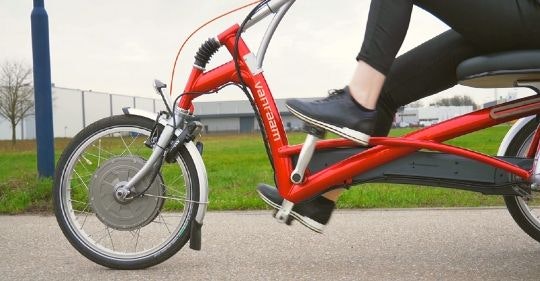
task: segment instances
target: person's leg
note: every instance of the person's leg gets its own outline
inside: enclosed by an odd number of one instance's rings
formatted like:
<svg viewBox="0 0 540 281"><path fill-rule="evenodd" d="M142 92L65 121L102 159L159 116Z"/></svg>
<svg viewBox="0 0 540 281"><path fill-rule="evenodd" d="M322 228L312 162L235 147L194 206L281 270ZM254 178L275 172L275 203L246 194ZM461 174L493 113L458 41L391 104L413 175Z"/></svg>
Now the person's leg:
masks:
<svg viewBox="0 0 540 281"><path fill-rule="evenodd" d="M469 42L484 52L493 52L505 50L511 50L540 47L540 6L536 1L530 0L517 0L513 1L501 0L454 0L450 1L428 0L414 0L414 4L430 13L442 21L464 37Z"/></svg>
<svg viewBox="0 0 540 281"><path fill-rule="evenodd" d="M540 5L530 0L478 0L474 1L464 0L443 1L435 0L372 0L365 39L361 51L357 57L359 61L354 75L346 89L338 91L331 98L310 102L294 99L287 102L290 111L304 121L318 126L365 145L367 144L376 127L375 123L377 113L372 111L376 104L386 77L407 30L412 6L418 5L443 21L459 33L468 41L478 49L487 52L540 47Z"/></svg>
<svg viewBox="0 0 540 281"><path fill-rule="evenodd" d="M347 87L341 90L337 90L328 98L313 102L307 102L296 99L288 100L286 104L290 111L302 120L343 136L364 145L368 144L370 136L374 131L376 113L374 110L387 73L402 43L407 31L413 4L413 0L373 0L371 3L364 41L361 51L357 57L359 61L353 77Z"/></svg>
<svg viewBox="0 0 540 281"><path fill-rule="evenodd" d="M377 104L378 98L385 81L386 76L367 63L361 60L359 60L352 78L348 85L350 93L354 100L367 109L374 110Z"/></svg>
<svg viewBox="0 0 540 281"><path fill-rule="evenodd" d="M374 136L387 136L392 124L397 109L412 102L445 90L457 84L456 69L461 62L469 58L482 54L482 51L463 38L460 34L453 30L448 30L409 51L396 59L389 72L377 104L377 117Z"/></svg>
<svg viewBox="0 0 540 281"><path fill-rule="evenodd" d="M459 63L468 58L482 54L514 49L540 48L540 6L533 1L526 0L508 1L501 1L495 5L493 0L480 0L476 1L456 0L445 2L443 6L439 0L416 0L415 4L427 10L451 26L455 30L449 30L417 47L397 58L393 63L381 92L377 107L377 118L374 135L379 136L386 136L390 129L397 109L419 99L429 96L454 86L457 82L455 71Z"/></svg>
<svg viewBox="0 0 540 281"><path fill-rule="evenodd" d="M370 5L370 9L363 42L361 50L356 58L358 62L352 78L348 85L350 93L354 100L367 109L375 109L377 101L386 77L407 33L413 6L413 0L373 0Z"/></svg>
<svg viewBox="0 0 540 281"><path fill-rule="evenodd" d="M400 63L393 59L400 46L408 26L408 18L413 4L421 7L447 24L479 50L486 52L515 49L534 48L540 47L540 8L538 2L527 0L508 1L504 0L457 0L441 2L440 0L416 0L412 1L392 1L388 3L384 1L372 1L366 33L361 51L357 57L358 63L357 68L349 85L351 94L357 102L370 109L375 109L384 79L393 63ZM403 100L414 101L415 95L406 93L398 97ZM455 76L450 71L441 74ZM435 93L431 91L421 95L430 95ZM401 65L417 66L407 63ZM431 54L432 59L439 59ZM434 87L425 86L430 90ZM385 12L383 17L381 11ZM406 73L413 69L408 69Z"/></svg>

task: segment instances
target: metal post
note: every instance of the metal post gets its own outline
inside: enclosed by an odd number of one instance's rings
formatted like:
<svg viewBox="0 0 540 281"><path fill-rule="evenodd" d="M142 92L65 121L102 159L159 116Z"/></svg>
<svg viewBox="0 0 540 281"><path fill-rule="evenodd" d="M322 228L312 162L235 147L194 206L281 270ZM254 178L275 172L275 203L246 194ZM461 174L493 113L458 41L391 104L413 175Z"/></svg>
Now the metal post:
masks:
<svg viewBox="0 0 540 281"><path fill-rule="evenodd" d="M82 106L81 104L82 110L82 123L84 129L86 127L86 123L85 102L85 92L83 91L81 91L81 96Z"/></svg>
<svg viewBox="0 0 540 281"><path fill-rule="evenodd" d="M112 94L109 94L110 110L110 116L113 116L113 101Z"/></svg>
<svg viewBox="0 0 540 281"><path fill-rule="evenodd" d="M24 128L25 130L24 125L25 119L24 117L21 121L21 140L24 140L25 139Z"/></svg>
<svg viewBox="0 0 540 281"><path fill-rule="evenodd" d="M49 34L48 23L48 16L44 6L44 0L33 0L33 9L31 15L31 28L32 40L33 62L34 88L36 128L37 156L37 165L39 177L52 177L54 173L54 137L52 107L52 94L50 64Z"/></svg>

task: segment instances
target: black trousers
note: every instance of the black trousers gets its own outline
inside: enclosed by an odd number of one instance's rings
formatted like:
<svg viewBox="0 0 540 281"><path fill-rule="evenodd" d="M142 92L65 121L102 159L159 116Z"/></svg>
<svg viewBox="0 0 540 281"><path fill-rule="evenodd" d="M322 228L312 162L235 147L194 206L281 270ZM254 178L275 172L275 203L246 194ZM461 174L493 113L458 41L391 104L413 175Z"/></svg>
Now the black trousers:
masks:
<svg viewBox="0 0 540 281"><path fill-rule="evenodd" d="M378 115L375 135L382 136L388 133L396 112L399 107L457 85L456 70L457 65L464 60L478 55L509 50L528 49L540 49L540 6L536 0L453 0L449 1L435 0L372 0L363 46L356 60L362 60L387 76L377 105ZM407 31L413 5L417 5L446 23L452 28L395 59Z"/></svg>

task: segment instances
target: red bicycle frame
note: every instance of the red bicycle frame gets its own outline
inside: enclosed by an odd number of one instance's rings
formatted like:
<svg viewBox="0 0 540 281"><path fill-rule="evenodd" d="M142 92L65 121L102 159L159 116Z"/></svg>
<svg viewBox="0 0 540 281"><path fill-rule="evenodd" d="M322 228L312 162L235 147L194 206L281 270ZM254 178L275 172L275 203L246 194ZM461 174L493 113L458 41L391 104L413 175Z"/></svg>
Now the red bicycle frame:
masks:
<svg viewBox="0 0 540 281"><path fill-rule="evenodd" d="M370 141L371 148L352 156L313 174L307 174L302 184L293 184L290 179L293 168L292 156L300 154L301 145L289 146L281 117L263 73L250 68L245 58L252 53L240 36L238 43L239 56L238 60L242 77L253 96L258 112L261 116L264 131L268 137L268 144L275 170L276 183L280 193L287 200L297 203L317 195L334 186L351 184L353 177L379 166L422 149L444 152L476 160L507 171L528 181L532 172L499 159L466 149L444 144L444 141L505 122L534 114L540 114L540 98L533 96L484 109L454 118L408 134L402 137L372 137ZM184 92L208 92L230 82L239 83L234 61L231 61L206 73L198 67L193 68L189 79ZM218 36L219 42L227 48L232 56L235 52L235 39L239 26L235 25ZM315 149L323 149L358 146L354 142L344 139L318 141ZM193 111L193 101L198 95L184 95L180 100L178 106L183 109Z"/></svg>

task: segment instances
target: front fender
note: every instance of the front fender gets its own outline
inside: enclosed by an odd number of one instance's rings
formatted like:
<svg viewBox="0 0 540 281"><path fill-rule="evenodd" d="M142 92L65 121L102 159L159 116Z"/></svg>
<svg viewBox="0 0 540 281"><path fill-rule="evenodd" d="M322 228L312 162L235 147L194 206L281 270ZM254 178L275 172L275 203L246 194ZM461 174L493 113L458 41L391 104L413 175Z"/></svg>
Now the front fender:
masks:
<svg viewBox="0 0 540 281"><path fill-rule="evenodd" d="M196 218L197 223L202 225L204 217L206 213L207 209L209 192L208 179L206 169L201 155L193 142L187 142L185 146L192 158L197 171L197 175L199 180L199 198L193 199L199 203L198 206ZM127 107L123 109L124 114L129 115L134 115L146 118L155 121L158 115L152 112ZM168 124L166 119L160 118L159 122L164 125Z"/></svg>

